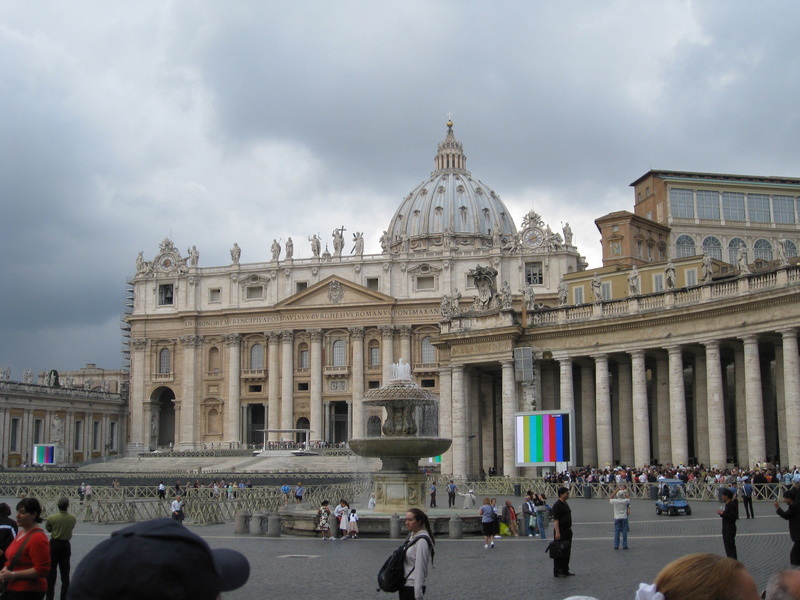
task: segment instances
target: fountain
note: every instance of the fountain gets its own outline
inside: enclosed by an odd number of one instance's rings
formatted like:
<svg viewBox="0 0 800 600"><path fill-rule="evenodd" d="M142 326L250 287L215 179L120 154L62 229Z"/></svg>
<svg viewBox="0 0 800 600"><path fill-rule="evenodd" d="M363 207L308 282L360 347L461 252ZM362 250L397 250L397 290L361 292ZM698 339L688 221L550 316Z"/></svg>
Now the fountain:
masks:
<svg viewBox="0 0 800 600"><path fill-rule="evenodd" d="M359 456L382 458L382 469L373 476L377 507L381 512L392 511L404 512L408 507L425 506L426 490L426 477L420 470L418 465L420 458L440 455L450 447L452 440L438 437L419 437L415 414L417 407L436 405L437 399L431 392L416 385L412 380L410 365L401 358L398 364L392 364L392 379L384 387L368 391L362 404L366 406L383 406L386 410L387 416L382 427L382 437L350 439L349 444L352 451Z"/></svg>

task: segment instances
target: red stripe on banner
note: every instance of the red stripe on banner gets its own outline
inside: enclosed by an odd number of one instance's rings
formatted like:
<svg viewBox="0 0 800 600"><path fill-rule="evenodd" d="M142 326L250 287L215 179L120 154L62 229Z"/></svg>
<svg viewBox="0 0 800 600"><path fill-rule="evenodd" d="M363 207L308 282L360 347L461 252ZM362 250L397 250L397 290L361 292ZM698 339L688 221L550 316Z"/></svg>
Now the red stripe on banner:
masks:
<svg viewBox="0 0 800 600"><path fill-rule="evenodd" d="M549 452L551 457L551 461L555 462L557 458L557 435L556 430L557 420L550 415L549 421L550 433L550 447Z"/></svg>

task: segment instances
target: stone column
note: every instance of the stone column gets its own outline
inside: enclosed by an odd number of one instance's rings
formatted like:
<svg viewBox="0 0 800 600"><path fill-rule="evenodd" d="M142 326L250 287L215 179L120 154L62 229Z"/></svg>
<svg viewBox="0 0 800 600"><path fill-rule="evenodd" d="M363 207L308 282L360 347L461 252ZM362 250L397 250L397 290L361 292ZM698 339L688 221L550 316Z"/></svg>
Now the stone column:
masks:
<svg viewBox="0 0 800 600"><path fill-rule="evenodd" d="M439 373L439 385L440 389L439 410L439 437L453 439L452 413L451 372L450 368L442 368ZM453 474L453 451L452 447L442 455L441 461L441 474Z"/></svg>
<svg viewBox="0 0 800 600"><path fill-rule="evenodd" d="M785 454L788 460L785 464L792 465L800 465L800 357L798 351L797 331L793 329L780 330L783 340L782 348L783 360L784 390L785 403L784 424L786 444L787 448Z"/></svg>
<svg viewBox="0 0 800 600"><path fill-rule="evenodd" d="M381 352L382 358L382 385L387 385L391 378L391 367L394 361L393 352L394 326L390 325L379 326L382 338Z"/></svg>
<svg viewBox="0 0 800 600"><path fill-rule="evenodd" d="M669 373L669 396L671 447L672 449L671 462L675 467L688 464L688 449L686 408L684 382L682 350L680 346L668 347Z"/></svg>
<svg viewBox="0 0 800 600"><path fill-rule="evenodd" d="M749 335L741 338L744 344L745 378L745 396L747 420L748 457L747 466L755 467L756 463L766 460L766 450L764 426L764 417L760 360L758 344L758 338L754 335Z"/></svg>
<svg viewBox="0 0 800 600"><path fill-rule="evenodd" d="M146 359L148 340L143 338L133 338L131 342L132 357L131 362L130 387L130 427L127 454L133 456L149 449L150 439L150 429L149 410L144 407L150 401L144 397L145 391Z"/></svg>
<svg viewBox="0 0 800 600"><path fill-rule="evenodd" d="M560 409L573 411L574 415L575 406L572 361L569 357L558 358L560 369Z"/></svg>
<svg viewBox="0 0 800 600"><path fill-rule="evenodd" d="M269 428L274 429L279 428L281 422L280 417L280 406L279 402L280 394L280 332L274 331L266 332L269 342L268 367L268 403L265 410L265 428ZM276 432L269 432L267 440L272 442L279 441L280 435Z"/></svg>
<svg viewBox="0 0 800 600"><path fill-rule="evenodd" d="M241 438L240 429L240 421L241 349L241 334L230 333L224 336L226 346L229 348L228 381L228 400L226 404L226 436L232 447L239 442Z"/></svg>
<svg viewBox="0 0 800 600"><path fill-rule="evenodd" d="M672 453L670 425L669 388L669 371L668 360L663 354L659 353L656 358L656 404L658 444L658 460L665 464L671 461Z"/></svg>
<svg viewBox="0 0 800 600"><path fill-rule="evenodd" d="M705 342L706 356L706 383L707 409L708 413L707 422L707 431L700 433L708 436L709 452L709 467L716 469L724 469L727 463L726 430L725 421L721 358L719 341L714 340Z"/></svg>
<svg viewBox="0 0 800 600"><path fill-rule="evenodd" d="M325 440L326 438L323 425L322 389L323 381L322 346L322 329L307 329L310 338L309 361L310 384L309 387L310 396L309 427L312 433L309 434L309 440Z"/></svg>
<svg viewBox="0 0 800 600"><path fill-rule="evenodd" d="M453 365L452 370L452 415L453 439L452 443L453 455L453 476L461 478L467 477L467 454L466 437L467 433L466 420L467 416L466 405L466 399L464 387L464 365Z"/></svg>
<svg viewBox="0 0 800 600"><path fill-rule="evenodd" d="M613 465L613 445L610 390L609 379L608 356L603 354L593 356L595 363L596 414L598 467L603 468Z"/></svg>
<svg viewBox="0 0 800 600"><path fill-rule="evenodd" d="M400 356L413 367L414 362L412 356L411 339L412 331L409 326L402 326L397 329L399 329L401 345Z"/></svg>
<svg viewBox="0 0 800 600"><path fill-rule="evenodd" d="M348 327L353 348L352 400L351 405L351 425L352 437L357 438L365 437L364 408L363 404L364 390L364 327Z"/></svg>
<svg viewBox="0 0 800 600"><path fill-rule="evenodd" d="M515 423L514 419L517 405L516 385L513 360L502 361L502 408L503 430L502 438L503 442L503 475L516 478L518 469L515 465L514 445L515 439Z"/></svg>
<svg viewBox="0 0 800 600"><path fill-rule="evenodd" d="M598 465L597 450L595 383L593 364L583 360L580 365L581 373L581 407L582 417L580 427L580 437L582 448L582 464L596 466Z"/></svg>
<svg viewBox="0 0 800 600"><path fill-rule="evenodd" d="M634 464L640 468L651 463L650 442L650 427L646 378L645 352L641 350L631 351L632 417L634 456Z"/></svg>
<svg viewBox="0 0 800 600"><path fill-rule="evenodd" d="M736 424L736 461L741 465L747 465L749 455L748 448L747 425L748 421L747 416L746 396L745 365L745 357L743 344L734 348L734 365L735 413L734 420Z"/></svg>
<svg viewBox="0 0 800 600"><path fill-rule="evenodd" d="M292 330L281 331L282 355L282 365L281 370L282 374L281 385L281 429L294 429L293 399L293 368L294 334ZM293 438L289 433L279 435L284 438Z"/></svg>
<svg viewBox="0 0 800 600"><path fill-rule="evenodd" d="M185 405L182 414L182 421L178 420L176 410L176 427L174 448L189 450L194 449L195 445L202 438L202 432L200 426L200 404L195 394L196 368L197 362L197 348L202 345L202 336L190 335L181 336L183 362L181 378L181 400ZM180 437L176 430L180 421Z"/></svg>
<svg viewBox="0 0 800 600"><path fill-rule="evenodd" d="M694 414L694 435L696 446L696 454L698 462L705 465L710 464L710 456L708 428L708 408L707 385L707 369L705 353L694 353L694 360L693 383L695 397L694 402L695 407Z"/></svg>
<svg viewBox="0 0 800 600"><path fill-rule="evenodd" d="M621 464L629 465L635 464L634 447L634 431L632 385L632 364L627 358L620 356L617 360L618 369L619 419L619 453Z"/></svg>

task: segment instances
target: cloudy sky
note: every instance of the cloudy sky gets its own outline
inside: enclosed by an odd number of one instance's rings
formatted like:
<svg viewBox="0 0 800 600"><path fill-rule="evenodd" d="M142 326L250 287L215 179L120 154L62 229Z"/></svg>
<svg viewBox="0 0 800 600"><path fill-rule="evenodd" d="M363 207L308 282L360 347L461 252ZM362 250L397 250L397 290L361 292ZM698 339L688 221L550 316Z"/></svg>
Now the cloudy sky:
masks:
<svg viewBox="0 0 800 600"><path fill-rule="evenodd" d="M792 2L708 1L599 1L520 2L452 0L347 2L172 0L113 2L0 0L0 249L0 365L12 367L12 379L21 380L23 369L76 369L91 361L105 368L121 367L119 319L124 309L125 283L140 249L151 260L166 236L182 250L196 244L202 266L228 264L231 243L240 243L243 263L267 260L272 239L294 237L296 258L309 257L306 236L331 231L331 223L366 232L366 252L379 252L378 239L403 197L430 174L449 110L473 175L501 195L518 224L531 206L555 228L569 220L579 247L592 267L601 265L595 217L633 207L631 182L651 168L800 177L797 152L800 129L800 60L796 33L800 4Z"/></svg>

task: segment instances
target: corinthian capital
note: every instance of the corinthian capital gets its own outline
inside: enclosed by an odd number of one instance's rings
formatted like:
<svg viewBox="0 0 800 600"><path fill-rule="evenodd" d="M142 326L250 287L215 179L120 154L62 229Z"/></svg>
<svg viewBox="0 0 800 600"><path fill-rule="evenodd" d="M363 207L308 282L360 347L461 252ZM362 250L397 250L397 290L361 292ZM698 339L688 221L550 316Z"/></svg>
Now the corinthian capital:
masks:
<svg viewBox="0 0 800 600"><path fill-rule="evenodd" d="M312 342L320 342L323 336L322 329L318 328L308 329L306 330Z"/></svg>
<svg viewBox="0 0 800 600"><path fill-rule="evenodd" d="M179 337L184 348L192 348L201 346L203 341L203 336L197 335L187 335Z"/></svg>
<svg viewBox="0 0 800 600"><path fill-rule="evenodd" d="M225 344L228 346L235 346L239 344L241 340L241 334L235 333L228 333L223 336Z"/></svg>
<svg viewBox="0 0 800 600"><path fill-rule="evenodd" d="M147 346L148 340L145 338L135 338L131 340L132 347L133 345L134 350L145 350Z"/></svg>
<svg viewBox="0 0 800 600"><path fill-rule="evenodd" d="M394 334L395 328L393 325L383 325L379 327L379 331L380 329L383 339L392 339Z"/></svg>
<svg viewBox="0 0 800 600"><path fill-rule="evenodd" d="M364 327L348 327L348 330L352 339L357 340L363 340L364 336L364 331L365 331Z"/></svg>

